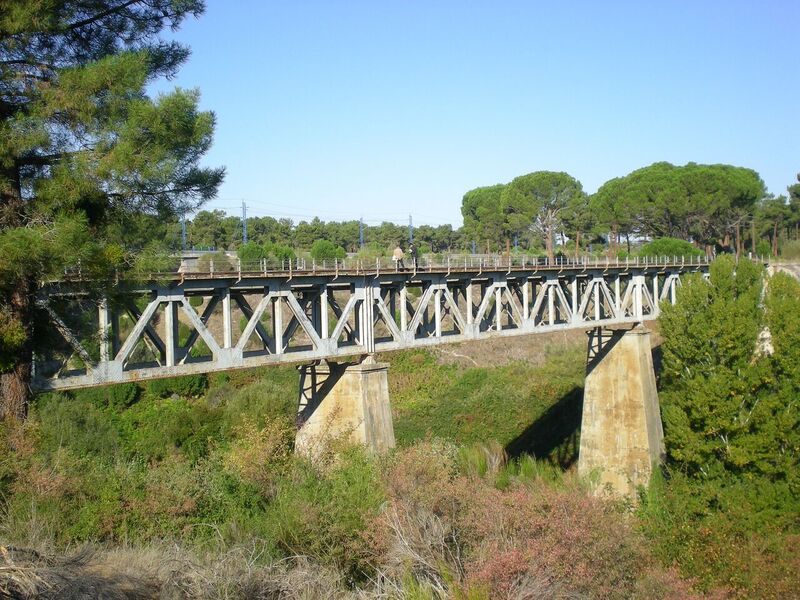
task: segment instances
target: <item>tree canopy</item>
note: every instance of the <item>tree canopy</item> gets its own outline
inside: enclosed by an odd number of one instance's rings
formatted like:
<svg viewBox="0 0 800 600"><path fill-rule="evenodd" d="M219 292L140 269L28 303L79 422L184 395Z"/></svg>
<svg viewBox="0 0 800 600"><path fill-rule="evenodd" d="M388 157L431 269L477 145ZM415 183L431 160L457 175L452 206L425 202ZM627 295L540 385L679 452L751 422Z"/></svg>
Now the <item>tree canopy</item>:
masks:
<svg viewBox="0 0 800 600"><path fill-rule="evenodd" d="M797 367L800 324L800 284L785 274L778 274L769 280L765 299L766 311L761 308L764 269L752 261L740 261L724 256L712 263L710 283L699 278L684 285L676 305L665 305L660 320L664 337L661 399L667 449L671 461L693 476L711 478L730 475L763 477L788 483L796 493L800 484L798 476L798 449L800 445L800 411L795 402L800 384ZM769 346L760 339L766 325L771 335Z"/></svg>
<svg viewBox="0 0 800 600"><path fill-rule="evenodd" d="M504 188L504 184L497 184L492 186L480 187L466 192L463 197L461 210L464 224L465 235L475 241L492 240L496 242L505 237L507 230L505 217L501 209L501 194Z"/></svg>
<svg viewBox="0 0 800 600"><path fill-rule="evenodd" d="M529 229L543 238L548 257L551 261L554 257L555 236L563 227L565 215L584 195L581 183L564 172L539 171L514 178L501 192L501 204L510 231L516 233Z"/></svg>
<svg viewBox="0 0 800 600"><path fill-rule="evenodd" d="M564 172L538 171L517 177L509 183L477 188L467 192L462 199L462 215L464 219L464 238L480 241L487 241L496 248L502 247L504 241L513 238L529 247L541 241L546 249L549 257L553 259L556 233L561 233L567 223L572 227L583 228L589 226L590 218L587 212L586 196L579 181Z"/></svg>
<svg viewBox="0 0 800 600"><path fill-rule="evenodd" d="M198 162L213 142L214 114L199 110L197 90L180 90L150 98L145 87L158 78L173 76L189 54L188 48L158 37L163 28L177 28L187 17L200 15L204 8L202 0L6 0L0 9L0 258L0 293L6 309L0 319L0 334L7 330L24 334L5 336L0 345L4 363L11 363L0 383L0 414L24 415L33 338L32 299L36 280L77 261L99 274L125 266L125 253L115 235L151 216L161 220L194 209L215 194L224 174L223 168L201 168ZM159 233L142 226L140 246Z"/></svg>
<svg viewBox="0 0 800 600"><path fill-rule="evenodd" d="M682 166L659 162L606 182L592 197L592 206L600 221L616 232L657 237L677 237L710 246L717 244L728 245L728 239L734 236L748 215L752 215L758 202L765 195L765 187L759 175L754 170L728 165L703 165L692 163Z"/></svg>
<svg viewBox="0 0 800 600"><path fill-rule="evenodd" d="M617 252L621 237L627 239L630 253L630 240L673 238L689 241L708 254L719 248L742 254L749 236L749 250L755 253L758 240L769 237L773 255L778 253L779 239L800 238L800 185L790 187L791 202L782 196L770 197L758 173L751 169L731 165L690 163L678 166L665 162L658 162L605 182L591 197L585 194L579 181L564 172L539 171L516 177L510 183L476 188L467 192L462 199L463 240L489 241L495 249L502 248L504 240L512 238L520 241L525 248L533 248L541 242L551 258L557 241L566 246L567 237L575 243L575 252L580 252L581 243L607 242L610 253Z"/></svg>

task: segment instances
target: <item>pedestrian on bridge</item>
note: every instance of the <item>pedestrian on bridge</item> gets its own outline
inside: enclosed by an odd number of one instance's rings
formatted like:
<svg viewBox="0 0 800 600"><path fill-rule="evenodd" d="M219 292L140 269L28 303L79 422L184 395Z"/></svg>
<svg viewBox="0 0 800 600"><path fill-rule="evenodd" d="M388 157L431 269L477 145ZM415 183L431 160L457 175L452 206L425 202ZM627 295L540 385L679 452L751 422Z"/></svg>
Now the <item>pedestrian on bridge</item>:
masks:
<svg viewBox="0 0 800 600"><path fill-rule="evenodd" d="M418 252L415 245L412 241L409 246L409 252L411 256L412 264L413 268L416 270L418 266Z"/></svg>
<svg viewBox="0 0 800 600"><path fill-rule="evenodd" d="M404 256L404 252L399 244L393 251L392 259L395 263L395 270L405 270L404 261L403 263Z"/></svg>

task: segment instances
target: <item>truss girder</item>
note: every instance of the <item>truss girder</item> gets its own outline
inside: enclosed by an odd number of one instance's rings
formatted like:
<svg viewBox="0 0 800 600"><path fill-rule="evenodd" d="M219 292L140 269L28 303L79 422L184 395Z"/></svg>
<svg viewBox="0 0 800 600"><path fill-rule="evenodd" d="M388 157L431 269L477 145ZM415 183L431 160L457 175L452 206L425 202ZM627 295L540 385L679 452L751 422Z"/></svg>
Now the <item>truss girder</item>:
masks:
<svg viewBox="0 0 800 600"><path fill-rule="evenodd" d="M707 266L675 266L668 268L569 269L544 273L535 269L465 273L379 273L364 275L298 275L244 279L195 280L112 291L125 299L116 310L103 298L96 298L99 310L96 338L100 339L99 359L87 352L87 344L50 305L51 298L86 297L89 291L55 284L42 288L38 301L50 319L49 326L63 337L71 353L52 374L37 368L34 386L39 389L63 389L279 363L312 361L478 339L568 329L585 329L637 323L658 317L660 302L675 303L683 274L707 270ZM156 360L137 364L135 350L141 343L148 344ZM82 367L70 370L63 366L78 354ZM133 325L122 331L119 316L127 312ZM144 294L147 302L137 309L132 299ZM192 297L203 297L201 312L192 305ZM201 339L208 350L203 355L194 350ZM179 327L183 327L185 340L180 344ZM53 365L53 359L40 364Z"/></svg>

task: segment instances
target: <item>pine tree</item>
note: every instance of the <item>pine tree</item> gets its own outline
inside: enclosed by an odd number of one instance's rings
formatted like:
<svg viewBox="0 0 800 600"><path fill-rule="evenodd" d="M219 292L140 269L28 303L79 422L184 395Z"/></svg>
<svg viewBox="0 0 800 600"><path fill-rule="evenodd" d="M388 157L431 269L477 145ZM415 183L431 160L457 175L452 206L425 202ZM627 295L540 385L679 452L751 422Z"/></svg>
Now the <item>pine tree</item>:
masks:
<svg viewBox="0 0 800 600"><path fill-rule="evenodd" d="M800 454L800 409L796 400L800 387L800 350L800 285L785 275L778 274L770 280L765 295L763 268L750 261L724 256L712 263L710 282L698 278L685 284L675 306L665 306L660 321L664 338L660 396L665 427L665 441L670 462L691 474L705 479L760 476L773 481L783 480L798 488L798 458ZM758 339L766 324L770 329L774 351L771 355L759 348Z"/></svg>
<svg viewBox="0 0 800 600"><path fill-rule="evenodd" d="M198 110L198 92L179 89L155 98L147 97L146 86L157 78L173 76L189 54L184 46L158 38L164 27L177 28L186 17L202 14L203 0L5 0L0 7L0 303L0 417L24 418L27 410L32 353L35 340L33 299L38 281L78 261L97 276L122 266L124 251L113 237L127 221L151 214L164 218L195 207L215 194L224 174L222 169L200 168L198 161L211 144L215 115Z"/></svg>

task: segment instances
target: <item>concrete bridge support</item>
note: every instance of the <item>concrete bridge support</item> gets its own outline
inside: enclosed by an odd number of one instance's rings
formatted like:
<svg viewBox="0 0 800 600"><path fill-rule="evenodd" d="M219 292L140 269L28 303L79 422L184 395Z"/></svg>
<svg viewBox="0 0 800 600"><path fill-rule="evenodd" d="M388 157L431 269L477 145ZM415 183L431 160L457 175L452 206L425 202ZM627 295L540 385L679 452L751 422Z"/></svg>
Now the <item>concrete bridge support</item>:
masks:
<svg viewBox="0 0 800 600"><path fill-rule="evenodd" d="M636 487L647 485L654 468L664 457L663 432L650 344L650 332L639 326L632 330L611 330L596 328L589 333L589 348L582 418L578 470L580 475L593 477L595 494L608 490L617 495L635 498Z"/></svg>
<svg viewBox="0 0 800 600"><path fill-rule="evenodd" d="M364 362L355 364L330 362L319 365L305 365L300 368L300 404L298 414L298 429L295 450L311 457L318 456L333 441L342 439L365 445L371 452L382 453L394 447L395 442L388 388L388 364L376 362L369 356Z"/></svg>

